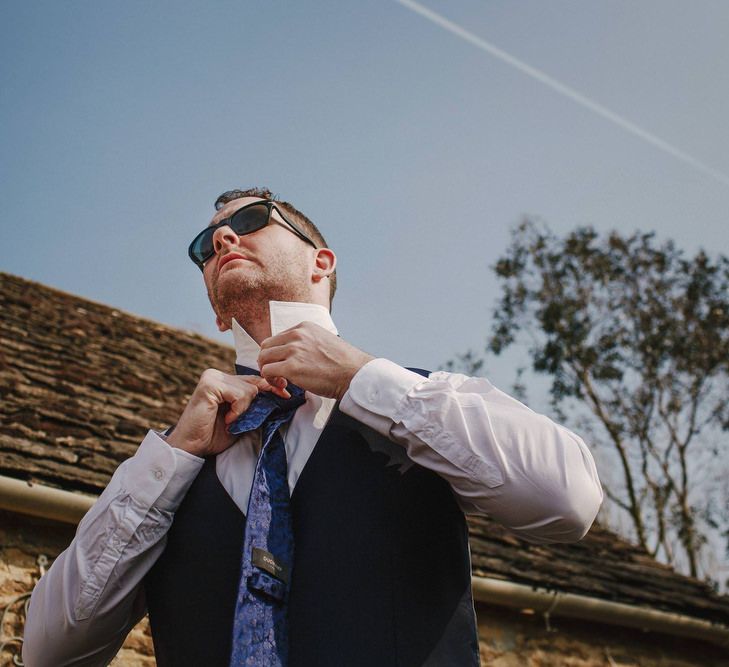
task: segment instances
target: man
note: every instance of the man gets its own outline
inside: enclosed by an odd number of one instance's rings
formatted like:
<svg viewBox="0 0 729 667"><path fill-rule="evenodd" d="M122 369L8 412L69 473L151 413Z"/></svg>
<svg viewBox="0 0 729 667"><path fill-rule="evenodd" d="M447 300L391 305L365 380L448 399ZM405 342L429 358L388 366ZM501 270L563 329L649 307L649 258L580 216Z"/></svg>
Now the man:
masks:
<svg viewBox="0 0 729 667"><path fill-rule="evenodd" d="M149 432L135 455L119 467L104 493L82 521L73 542L38 583L30 603L23 656L28 667L107 664L131 628L149 610L158 665L289 665L293 667L356 667L478 665L478 653L464 512L488 514L521 536L539 542L578 540L588 531L603 497L593 460L582 439L494 388L486 379L447 373L414 372L363 352L339 338L328 309L335 290L336 257L312 222L288 203L276 200L267 189L225 192L216 202L217 213L190 246L190 256L201 269L219 330L233 330L239 369L259 369L260 375L236 375L214 369L205 371L174 429L165 435ZM270 428L238 429L264 404L286 411L293 392L303 404ZM264 469L275 450L279 473Z"/></svg>

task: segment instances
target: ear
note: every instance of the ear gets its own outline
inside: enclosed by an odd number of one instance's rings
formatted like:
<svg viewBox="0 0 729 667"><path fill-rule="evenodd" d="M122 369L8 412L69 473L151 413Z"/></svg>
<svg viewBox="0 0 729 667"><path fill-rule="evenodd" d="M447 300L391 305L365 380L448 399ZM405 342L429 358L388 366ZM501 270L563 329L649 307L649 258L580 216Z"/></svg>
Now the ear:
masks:
<svg viewBox="0 0 729 667"><path fill-rule="evenodd" d="M331 275L335 269L337 260L336 261L336 256L332 250L328 248L320 248L316 250L314 265L312 269L312 281L316 283Z"/></svg>
<svg viewBox="0 0 729 667"><path fill-rule="evenodd" d="M223 332L228 330L232 328L231 327L230 324L226 323L217 315L216 316L216 324L219 330L219 331Z"/></svg>

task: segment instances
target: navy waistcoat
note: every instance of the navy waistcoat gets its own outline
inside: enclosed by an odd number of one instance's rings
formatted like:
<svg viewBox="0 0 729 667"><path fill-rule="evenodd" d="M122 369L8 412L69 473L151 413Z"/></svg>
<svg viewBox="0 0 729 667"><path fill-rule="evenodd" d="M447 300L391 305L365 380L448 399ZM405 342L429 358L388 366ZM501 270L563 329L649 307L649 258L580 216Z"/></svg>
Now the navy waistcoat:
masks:
<svg viewBox="0 0 729 667"><path fill-rule="evenodd" d="M477 632L470 586L470 563L466 522L447 482L431 471L414 464L405 471L393 461L402 460L402 448L335 409L296 484L292 497L295 552L289 607L290 638L289 667L479 667ZM208 458L177 512L163 553L144 580L157 662L160 667L228 667L234 610L239 578L245 518L216 477L215 458Z"/></svg>

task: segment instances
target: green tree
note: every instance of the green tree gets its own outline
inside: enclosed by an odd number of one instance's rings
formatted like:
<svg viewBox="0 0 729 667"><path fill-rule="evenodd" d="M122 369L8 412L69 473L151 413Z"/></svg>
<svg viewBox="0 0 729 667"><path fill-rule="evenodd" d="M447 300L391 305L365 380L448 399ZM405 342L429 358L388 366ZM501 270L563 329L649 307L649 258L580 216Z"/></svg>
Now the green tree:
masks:
<svg viewBox="0 0 729 667"><path fill-rule="evenodd" d="M497 355L517 340L527 339L533 370L551 377L551 402L559 418L587 432L589 440L600 449L601 461L612 461L613 480L604 489L617 514L627 517L633 536L647 552L686 569L693 576L708 576L700 555L709 543L715 547L729 524L728 508L721 505L727 482L719 474L726 463L729 416L729 259L723 255L713 260L702 251L689 258L670 241L659 243L652 233L623 236L615 232L601 236L593 228L579 228L561 238L544 226L527 219L513 231L510 247L494 266L502 287L488 349Z"/></svg>

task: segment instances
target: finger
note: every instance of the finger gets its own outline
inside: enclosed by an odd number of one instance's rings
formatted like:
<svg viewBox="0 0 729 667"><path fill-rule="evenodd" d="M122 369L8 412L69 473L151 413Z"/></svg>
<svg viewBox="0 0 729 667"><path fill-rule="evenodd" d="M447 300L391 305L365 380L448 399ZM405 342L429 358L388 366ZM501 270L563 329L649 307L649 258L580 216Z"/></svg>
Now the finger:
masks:
<svg viewBox="0 0 729 667"><path fill-rule="evenodd" d="M286 388L288 381L283 377L277 377L265 378L258 375L234 375L217 371L207 378L212 381L208 386L216 395L216 403L232 403L240 397L240 392L247 388L256 389L251 395L251 400L260 391L267 391L286 399L290 398L291 394Z"/></svg>
<svg viewBox="0 0 729 667"><path fill-rule="evenodd" d="M287 382L286 378L280 377L264 378L264 377L249 375L251 376L235 376L255 385L259 391L268 391L284 398L290 398L290 393L286 390Z"/></svg>
<svg viewBox="0 0 729 667"><path fill-rule="evenodd" d="M262 376L270 381L271 380L278 377L292 377L293 364L286 360L284 361L277 361L260 366ZM295 383L295 378L293 380Z"/></svg>
<svg viewBox="0 0 729 667"><path fill-rule="evenodd" d="M265 364L277 361L282 361L286 359L294 353L294 350L290 344L282 344L264 349L262 348L258 357L258 364L260 369L264 363Z"/></svg>
<svg viewBox="0 0 729 667"><path fill-rule="evenodd" d="M281 377L276 377L268 379L257 375L228 375L227 379L228 389L221 392L221 395L224 400L231 403L236 400L240 389L251 387L255 388L256 392L250 395L251 402L256 394L261 391L267 391L286 399L290 398L291 394L286 390L287 380Z"/></svg>
<svg viewBox="0 0 729 667"><path fill-rule="evenodd" d="M228 375L220 389L221 397L227 402L232 402L240 396L241 391L247 392L253 390L252 397L261 391L277 391L278 387L272 385L267 379L257 375Z"/></svg>
<svg viewBox="0 0 729 667"><path fill-rule="evenodd" d="M203 373L199 382L198 387L211 391L221 393L243 385L254 385L263 389L268 389L268 384L266 380L257 375L238 375L227 373L213 369L208 369Z"/></svg>
<svg viewBox="0 0 729 667"><path fill-rule="evenodd" d="M288 382L285 377L272 377L267 380L274 386L283 389L287 386Z"/></svg>
<svg viewBox="0 0 729 667"><path fill-rule="evenodd" d="M236 375L232 377L234 383L244 382L256 386L260 390L269 391L273 388L269 380L258 375Z"/></svg>
<svg viewBox="0 0 729 667"><path fill-rule="evenodd" d="M226 425L230 425L234 421L241 415L247 411L255 396L250 396L246 395L232 402L229 410L225 415L224 421Z"/></svg>
<svg viewBox="0 0 729 667"><path fill-rule="evenodd" d="M265 349L282 345L301 339L302 335L302 324L290 328L278 334L269 337L263 340L260 345L261 349Z"/></svg>
<svg viewBox="0 0 729 667"><path fill-rule="evenodd" d="M288 382L284 377L274 377L270 379L271 383L273 386L272 393L287 399L291 397L291 393L286 389Z"/></svg>
<svg viewBox="0 0 729 667"><path fill-rule="evenodd" d="M214 389L217 395L216 400L219 403L232 403L243 397L248 397L250 401L257 395L259 391L269 391L273 388L267 380L257 376L233 376L229 375L218 384Z"/></svg>

